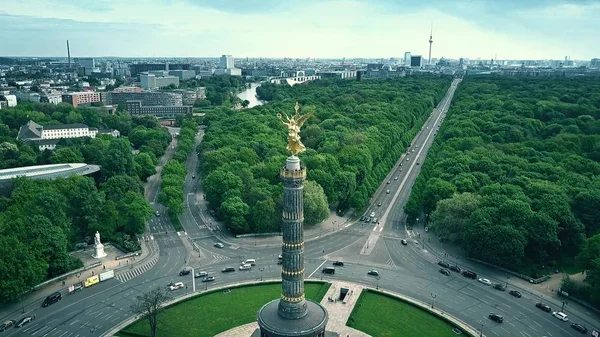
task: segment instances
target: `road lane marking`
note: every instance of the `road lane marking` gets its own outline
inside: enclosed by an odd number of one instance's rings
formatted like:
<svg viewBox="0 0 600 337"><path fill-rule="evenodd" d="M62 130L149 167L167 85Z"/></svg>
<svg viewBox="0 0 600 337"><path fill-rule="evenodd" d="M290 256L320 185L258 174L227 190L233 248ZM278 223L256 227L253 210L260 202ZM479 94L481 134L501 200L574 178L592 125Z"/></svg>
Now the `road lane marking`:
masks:
<svg viewBox="0 0 600 337"><path fill-rule="evenodd" d="M315 272L316 273L328 260L323 261L307 278L311 278Z"/></svg>

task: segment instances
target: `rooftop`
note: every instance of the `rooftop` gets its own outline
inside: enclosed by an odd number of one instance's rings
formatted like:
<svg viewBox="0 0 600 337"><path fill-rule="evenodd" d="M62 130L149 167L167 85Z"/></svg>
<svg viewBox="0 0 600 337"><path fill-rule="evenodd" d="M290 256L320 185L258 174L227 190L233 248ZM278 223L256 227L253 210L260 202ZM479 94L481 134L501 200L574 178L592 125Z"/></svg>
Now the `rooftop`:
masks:
<svg viewBox="0 0 600 337"><path fill-rule="evenodd" d="M17 177L28 177L33 179L52 178L60 176L67 176L71 174L85 175L96 172L100 170L100 166L96 165L89 165L85 163L67 163L63 164L41 165L22 167L0 170L0 182L13 179Z"/></svg>

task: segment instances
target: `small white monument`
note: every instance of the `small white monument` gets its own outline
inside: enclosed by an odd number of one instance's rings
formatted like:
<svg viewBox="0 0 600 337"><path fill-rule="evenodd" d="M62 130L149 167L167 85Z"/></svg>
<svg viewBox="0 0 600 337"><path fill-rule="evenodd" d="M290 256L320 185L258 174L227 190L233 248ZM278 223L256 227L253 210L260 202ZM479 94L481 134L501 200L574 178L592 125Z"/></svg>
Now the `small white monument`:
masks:
<svg viewBox="0 0 600 337"><path fill-rule="evenodd" d="M93 256L93 258L102 258L107 256L107 255L104 251L104 246L101 242L100 239L100 235L98 231L97 231L95 235L95 244L94 246L95 252Z"/></svg>

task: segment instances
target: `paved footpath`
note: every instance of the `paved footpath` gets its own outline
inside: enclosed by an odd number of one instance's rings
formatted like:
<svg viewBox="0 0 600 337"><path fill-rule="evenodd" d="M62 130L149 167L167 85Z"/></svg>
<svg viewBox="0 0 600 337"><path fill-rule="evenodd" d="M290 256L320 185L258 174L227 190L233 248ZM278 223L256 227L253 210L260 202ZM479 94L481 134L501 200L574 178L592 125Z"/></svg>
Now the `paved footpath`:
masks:
<svg viewBox="0 0 600 337"><path fill-rule="evenodd" d="M337 333L342 337L369 337L369 335L347 326L346 323L363 288L363 286L356 284L350 284L343 282L333 281L328 293L324 297L321 303L327 310L329 315L329 320L327 324L326 330ZM255 321L229 330L216 335L215 337L248 337L259 327ZM333 302L329 301L330 298L339 298L339 291L342 286L352 292L345 304L340 300Z"/></svg>

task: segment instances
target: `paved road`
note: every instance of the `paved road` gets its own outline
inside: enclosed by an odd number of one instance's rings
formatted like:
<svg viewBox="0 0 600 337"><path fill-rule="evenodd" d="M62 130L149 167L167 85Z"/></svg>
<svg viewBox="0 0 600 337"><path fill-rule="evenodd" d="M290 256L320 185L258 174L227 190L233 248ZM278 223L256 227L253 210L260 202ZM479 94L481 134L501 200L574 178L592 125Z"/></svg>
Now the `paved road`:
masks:
<svg viewBox="0 0 600 337"><path fill-rule="evenodd" d="M415 233L407 232L404 227L402 207L406 202L422 161L434 137L437 126L443 119L450 97L446 97L434 111L412 144L409 154L402 157L374 197L368 213L375 210L377 218L384 218L379 224L361 222L328 236L306 242L306 277L353 281L406 294L421 300L432 302L435 294L434 305L478 328L482 321L485 335L530 337L537 336L579 336L570 326L533 307L540 298L528 293L519 299L454 273L446 277L438 272L437 256L425 248ZM178 272L187 264L216 277L215 282L195 284L197 290L248 280L280 277L280 269L277 263L280 247L253 247L247 244L228 244L221 248L213 247L221 235L205 218L197 204L196 181L193 177L198 158L193 153L186 164L190 173L186 180L186 211L180 218L186 233L176 233L169 228L167 220L161 215L150 222L149 228L160 249L160 255L155 265L144 273L125 282L115 279L100 284L73 295L67 295L52 307L35 309L36 320L26 327L5 332L5 336L39 336L64 337L97 336L130 315L129 308L136 296L157 286L165 287L169 281L183 281L188 288L172 292L173 297L193 290L194 282L192 275L179 277ZM250 270L221 273L221 269L229 266L237 268L242 260L255 258L258 264ZM345 267L337 267L334 276L319 273L323 266L330 266L334 260L344 260ZM499 325L486 318L491 311L505 316L505 322ZM366 274L372 268L379 269L380 280ZM185 245L192 239L199 251L190 250ZM477 272L491 278L495 277L490 271L477 269ZM573 322L581 319L567 310ZM408 239L408 245L401 245L402 238ZM198 135L198 142L203 135L202 130ZM155 204L155 209L160 210L160 205Z"/></svg>

